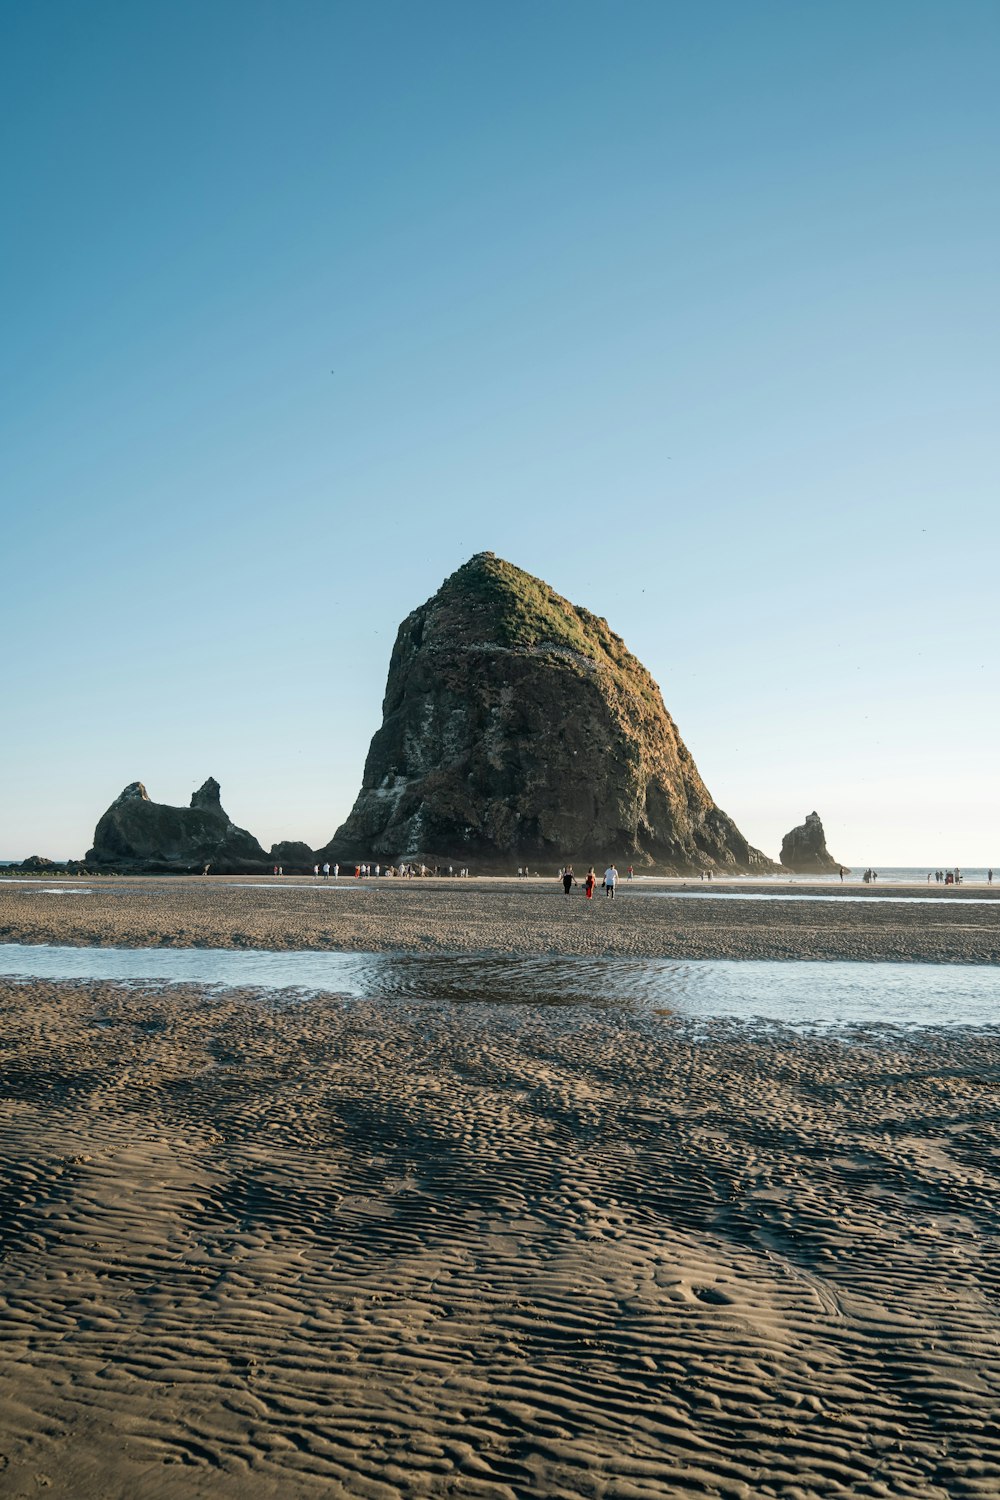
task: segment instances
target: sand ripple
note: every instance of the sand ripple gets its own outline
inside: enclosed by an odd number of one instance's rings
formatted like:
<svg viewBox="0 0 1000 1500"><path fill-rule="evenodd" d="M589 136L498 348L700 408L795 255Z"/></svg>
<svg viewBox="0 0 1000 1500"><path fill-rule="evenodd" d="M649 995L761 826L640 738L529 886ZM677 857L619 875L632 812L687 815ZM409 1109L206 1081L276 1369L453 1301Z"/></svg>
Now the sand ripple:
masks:
<svg viewBox="0 0 1000 1500"><path fill-rule="evenodd" d="M0 990L3 1043L0 1352L1 1495L127 1496L567 1497L663 1500L663 1496L902 1497L947 1500L1000 1493L1000 1267L997 1244L1000 1036L932 1033L905 1042L870 1028L848 1042L724 1024L684 1026L667 1016L322 1001L270 1009L242 998L37 984Z"/></svg>

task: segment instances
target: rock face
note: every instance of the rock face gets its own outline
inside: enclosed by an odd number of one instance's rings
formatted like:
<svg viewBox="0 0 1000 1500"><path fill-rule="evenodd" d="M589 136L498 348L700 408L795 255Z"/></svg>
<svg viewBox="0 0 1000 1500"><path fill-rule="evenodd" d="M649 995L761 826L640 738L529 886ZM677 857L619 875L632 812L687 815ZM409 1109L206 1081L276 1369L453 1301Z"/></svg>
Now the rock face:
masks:
<svg viewBox="0 0 1000 1500"><path fill-rule="evenodd" d="M806 816L804 823L787 833L782 842L780 861L782 866L796 873L836 873L842 867L828 852L822 823L817 812L813 811Z"/></svg>
<svg viewBox="0 0 1000 1500"><path fill-rule="evenodd" d="M318 858L470 863L481 869L511 869L522 859L547 869L567 859L586 864L610 860L679 872L773 870L772 862L747 843L731 819L713 803L650 675L603 620L563 599L543 582L489 553L481 553L448 578L435 596L402 621L391 656L381 727L372 739L360 793L350 815Z"/></svg>
<svg viewBox="0 0 1000 1500"><path fill-rule="evenodd" d="M303 842L286 840L272 845L269 854L272 865L278 864L286 874L311 874L315 859L314 853L310 846Z"/></svg>
<svg viewBox="0 0 1000 1500"><path fill-rule="evenodd" d="M141 782L129 784L97 823L93 847L85 857L88 864L156 873L200 873L207 862L214 873L259 873L267 868L265 852L250 833L233 825L221 805L219 783L210 777L192 796L189 808L153 803Z"/></svg>

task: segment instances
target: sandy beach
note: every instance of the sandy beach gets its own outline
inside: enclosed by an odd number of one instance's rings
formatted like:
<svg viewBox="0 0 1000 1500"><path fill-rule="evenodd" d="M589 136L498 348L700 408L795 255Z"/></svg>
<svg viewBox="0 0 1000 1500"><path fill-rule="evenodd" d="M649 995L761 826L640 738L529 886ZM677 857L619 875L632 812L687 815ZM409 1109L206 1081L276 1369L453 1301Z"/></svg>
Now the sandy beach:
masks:
<svg viewBox="0 0 1000 1500"><path fill-rule="evenodd" d="M1000 1277L996 1156L1000 1127L1000 1029L898 1032L871 1026L828 1035L603 1007L348 1001L168 987L0 981L3 1275L0 1285L0 1496L106 1500L154 1497L543 1497L637 1500L675 1496L993 1498L1000 1490ZM955 900L903 903L688 903L623 896L611 909L530 885L394 886L347 895L219 882L95 882L93 896L44 897L41 887L0 887L3 941L186 944L659 954L687 945L716 953L927 957L996 962L997 908Z"/></svg>
<svg viewBox="0 0 1000 1500"><path fill-rule="evenodd" d="M588 903L579 887L567 898L556 880L282 880L211 877L204 879L97 879L0 884L0 941L59 944L383 951L746 959L844 959L982 963L1000 963L1000 891L978 886L938 892L917 887L888 887L860 894L858 887L714 883L712 888L675 881L624 883L613 902L599 892ZM810 888L827 900L802 902ZM766 897L756 901L726 899L729 895Z"/></svg>

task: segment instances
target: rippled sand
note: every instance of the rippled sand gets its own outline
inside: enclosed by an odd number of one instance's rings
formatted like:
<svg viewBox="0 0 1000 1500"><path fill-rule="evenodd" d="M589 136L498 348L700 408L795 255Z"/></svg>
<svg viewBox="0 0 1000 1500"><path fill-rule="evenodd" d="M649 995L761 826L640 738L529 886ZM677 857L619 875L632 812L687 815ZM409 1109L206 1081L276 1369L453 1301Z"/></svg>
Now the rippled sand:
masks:
<svg viewBox="0 0 1000 1500"><path fill-rule="evenodd" d="M212 877L205 879L110 879L29 885L0 884L0 941L120 945L340 949L359 951L466 952L708 958L916 960L1000 964L1000 891L929 892L925 901L783 900L780 887L763 887L767 900L743 902L700 896L698 900L646 896L647 884L623 885L614 902L599 894L589 903L579 888L566 898L557 881L415 881L329 882L236 882ZM679 888L663 882L660 891Z"/></svg>
<svg viewBox="0 0 1000 1500"><path fill-rule="evenodd" d="M906 1041L874 1028L845 1040L599 1009L355 1003L268 1004L248 995L34 984L0 987L0 1041L3 1045L0 1355L0 1494L98 1500L152 1497L582 1497L617 1500L676 1496L992 1498L1000 1492L1000 1262L997 1257L1000 1033L927 1035Z"/></svg>

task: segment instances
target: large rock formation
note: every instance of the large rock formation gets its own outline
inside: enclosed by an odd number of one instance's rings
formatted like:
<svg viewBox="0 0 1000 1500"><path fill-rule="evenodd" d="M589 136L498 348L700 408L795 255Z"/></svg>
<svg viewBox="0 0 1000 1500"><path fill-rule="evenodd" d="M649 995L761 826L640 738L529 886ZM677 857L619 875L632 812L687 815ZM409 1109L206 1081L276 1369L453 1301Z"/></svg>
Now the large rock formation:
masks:
<svg viewBox="0 0 1000 1500"><path fill-rule="evenodd" d="M258 873L268 868L266 854L250 833L233 825L221 805L219 783L210 777L192 796L189 808L153 803L141 782L129 784L97 823L93 847L86 856L86 864L157 873L200 873L207 863L216 873Z"/></svg>
<svg viewBox="0 0 1000 1500"><path fill-rule="evenodd" d="M803 824L791 830L782 841L780 860L782 866L796 873L837 873L841 867L828 852L822 823L817 812L813 811L807 815Z"/></svg>
<svg viewBox="0 0 1000 1500"><path fill-rule="evenodd" d="M708 793L650 675L603 620L565 600L541 581L489 553L481 553L448 578L435 596L402 621L392 654L380 728L371 742L360 793L349 817L318 857L347 863L360 858L468 863L478 868L511 868L522 860L550 869L563 860L600 863L608 859L678 872L772 870L774 865L748 843Z"/></svg>

